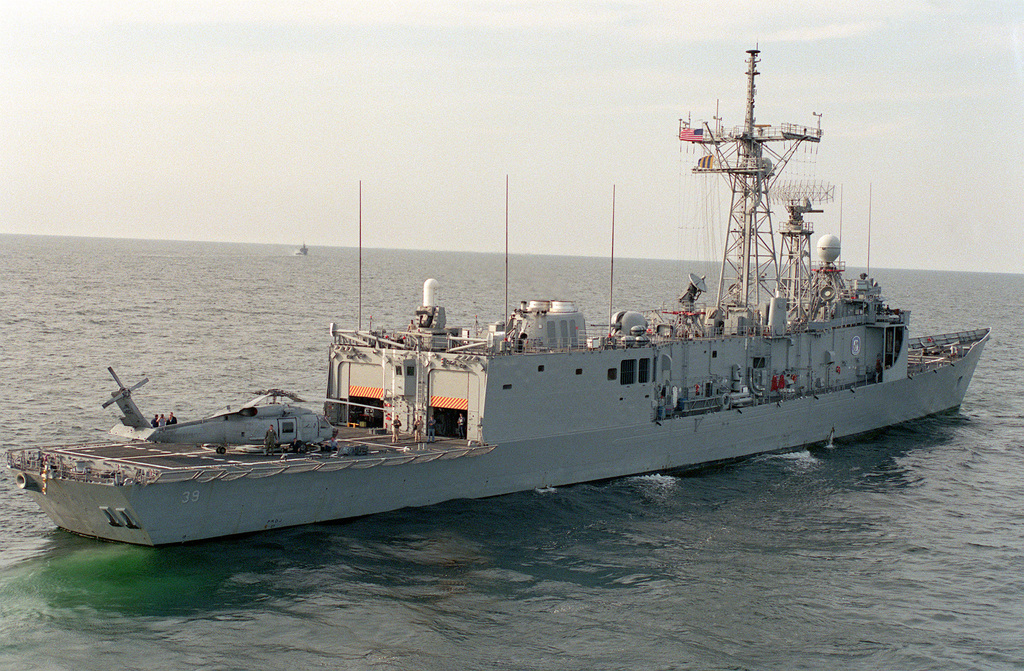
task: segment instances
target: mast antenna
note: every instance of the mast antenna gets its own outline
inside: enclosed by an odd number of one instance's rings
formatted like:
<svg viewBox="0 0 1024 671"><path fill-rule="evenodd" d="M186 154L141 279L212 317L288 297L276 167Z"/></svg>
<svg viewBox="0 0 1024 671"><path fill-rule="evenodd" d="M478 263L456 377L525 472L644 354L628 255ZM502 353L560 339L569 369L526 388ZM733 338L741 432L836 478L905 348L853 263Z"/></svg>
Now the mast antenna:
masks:
<svg viewBox="0 0 1024 671"><path fill-rule="evenodd" d="M871 228L872 206L872 183L869 183L869 203L868 216L867 239L867 255L866 268L867 272L870 272L870 260L871 238Z"/></svg>
<svg viewBox="0 0 1024 671"><path fill-rule="evenodd" d="M509 315L508 308L508 234L509 212L509 176L506 174L505 193L505 272L505 295L504 318L508 320ZM506 320L506 329L510 326Z"/></svg>
<svg viewBox="0 0 1024 671"><path fill-rule="evenodd" d="M614 251L615 229L615 185L613 185L611 224L611 250L610 271L609 314L608 326L609 336L611 333L611 328L613 309L614 272Z"/></svg>
<svg viewBox="0 0 1024 671"><path fill-rule="evenodd" d="M362 312L362 183L359 179L358 198L358 290L358 330L361 330Z"/></svg>

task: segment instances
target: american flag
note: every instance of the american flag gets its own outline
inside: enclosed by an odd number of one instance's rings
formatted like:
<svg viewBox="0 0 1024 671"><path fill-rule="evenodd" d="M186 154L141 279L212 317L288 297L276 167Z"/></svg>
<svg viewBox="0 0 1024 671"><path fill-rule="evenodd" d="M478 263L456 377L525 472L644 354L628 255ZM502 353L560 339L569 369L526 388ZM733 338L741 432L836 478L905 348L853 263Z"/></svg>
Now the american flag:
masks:
<svg viewBox="0 0 1024 671"><path fill-rule="evenodd" d="M680 129L679 139L682 141L699 142L703 140L703 129L694 129L687 127L685 127Z"/></svg>

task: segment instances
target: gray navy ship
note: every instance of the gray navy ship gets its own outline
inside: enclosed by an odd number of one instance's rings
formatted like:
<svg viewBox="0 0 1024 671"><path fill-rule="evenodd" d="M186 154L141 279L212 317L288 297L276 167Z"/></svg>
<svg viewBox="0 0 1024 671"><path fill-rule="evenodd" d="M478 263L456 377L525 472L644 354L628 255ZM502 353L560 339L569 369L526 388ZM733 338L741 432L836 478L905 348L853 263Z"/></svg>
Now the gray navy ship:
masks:
<svg viewBox="0 0 1024 671"><path fill-rule="evenodd" d="M879 285L865 274L847 279L837 238L826 234L812 244L813 225L803 217L831 198L831 187L778 181L798 146L821 141L821 127L757 124L753 113L759 51L748 51L746 119L735 129L680 123L680 139L702 151L694 172L722 174L733 194L721 274L714 303L703 278L692 273L672 309L620 311L595 328L572 300L537 299L522 302L507 318L477 330L448 325L436 280L428 279L412 321L404 331L331 329L325 415L337 434L329 441L270 455L258 435L256 447L138 440L8 451L8 463L19 484L59 526L80 535L144 545L172 544L367 515L395 509L639 474L674 472L832 441L959 408L989 335L988 329L910 337L910 311L889 306ZM222 413L211 419L225 423L239 416L266 422L295 422L287 409L249 405L244 413ZM789 218L773 230L772 203L785 208ZM122 386L114 395L123 409L133 388Z"/></svg>

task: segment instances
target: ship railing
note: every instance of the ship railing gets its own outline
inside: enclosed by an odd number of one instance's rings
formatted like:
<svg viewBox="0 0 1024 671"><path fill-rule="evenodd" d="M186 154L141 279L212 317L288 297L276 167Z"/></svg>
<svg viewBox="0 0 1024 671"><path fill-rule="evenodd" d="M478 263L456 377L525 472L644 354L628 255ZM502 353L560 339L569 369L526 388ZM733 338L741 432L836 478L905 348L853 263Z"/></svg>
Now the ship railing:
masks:
<svg viewBox="0 0 1024 671"><path fill-rule="evenodd" d="M45 480L54 479L120 486L134 484L149 484L159 478L156 470L118 464L112 465L100 460L76 458L35 448L24 448L9 451L7 455L8 466L13 469L37 475Z"/></svg>
<svg viewBox="0 0 1024 671"><path fill-rule="evenodd" d="M907 320L904 313L887 309L885 311L876 313L876 322L884 322L894 324L903 323Z"/></svg>
<svg viewBox="0 0 1024 671"><path fill-rule="evenodd" d="M14 449L7 452L7 464L9 468L34 473L40 473L42 466L42 451L34 448L24 448L20 449Z"/></svg>
<svg viewBox="0 0 1024 671"><path fill-rule="evenodd" d="M243 477L260 478L287 472L300 473L316 470L330 472L347 468L367 468L382 465L389 466L485 455L497 448L496 444L468 440L465 445L446 446L435 449L412 449L368 442L362 443L364 450L360 452L354 443L349 441L350 452L329 453L288 459L273 457L264 460L245 463L212 463L195 466L146 468L117 463L112 464L100 458L89 459L75 454L64 454L46 449L28 448L12 450L7 454L8 467L37 476L43 481L36 484L45 494L47 481L54 480L72 481L111 486L146 485L162 482L229 480ZM77 446L64 446L60 449L88 448L89 444Z"/></svg>
<svg viewBox="0 0 1024 671"><path fill-rule="evenodd" d="M804 125L789 123L783 123L780 125L781 133L788 139L801 139L820 140L822 133L822 129Z"/></svg>
<svg viewBox="0 0 1024 671"><path fill-rule="evenodd" d="M780 403L808 397L816 398L822 394L848 390L854 391L858 388L879 383L877 377L873 373L857 376L855 379L841 383L829 383L813 389L786 389L769 393L746 396L741 404L735 405L724 400L728 393L689 399L680 399L678 407L669 405L657 406L652 410L651 421L660 421L730 410L742 410L760 405Z"/></svg>
<svg viewBox="0 0 1024 671"><path fill-rule="evenodd" d="M371 332L347 330L333 330L334 345L343 345L389 349L413 349L410 345L403 341L399 332L388 333L384 331L378 332Z"/></svg>
<svg viewBox="0 0 1024 671"><path fill-rule="evenodd" d="M938 350L953 345L969 346L981 340L989 333L989 329L976 329L974 330L908 338L908 349L913 350L918 349L925 351L931 349Z"/></svg>
<svg viewBox="0 0 1024 671"><path fill-rule="evenodd" d="M820 141L822 130L816 127L799 124L783 123L777 126L755 126L753 137L757 139L772 140L799 140ZM744 126L736 126L723 135L728 139L741 139L748 137L748 128Z"/></svg>
<svg viewBox="0 0 1024 671"><path fill-rule="evenodd" d="M521 340L512 338L508 340L502 353L511 355L578 351L590 349L601 349L612 348L608 345L598 347L588 346L586 337L574 339L558 339L554 345L546 345L541 339L529 339Z"/></svg>
<svg viewBox="0 0 1024 671"><path fill-rule="evenodd" d="M908 375L915 375L947 366L966 355L974 345L983 340L989 333L989 329L978 329L969 331L917 337L908 340Z"/></svg>

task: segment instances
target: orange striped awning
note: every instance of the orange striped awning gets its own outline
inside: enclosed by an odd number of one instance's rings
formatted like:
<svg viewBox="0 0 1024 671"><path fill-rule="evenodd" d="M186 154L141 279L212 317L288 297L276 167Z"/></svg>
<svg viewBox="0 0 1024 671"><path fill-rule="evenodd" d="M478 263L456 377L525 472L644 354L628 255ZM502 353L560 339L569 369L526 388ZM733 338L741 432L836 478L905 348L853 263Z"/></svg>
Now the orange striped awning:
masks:
<svg viewBox="0 0 1024 671"><path fill-rule="evenodd" d="M460 410L468 410L468 400L460 398L435 396L431 396L430 401L430 406L437 408L446 408Z"/></svg>
<svg viewBox="0 0 1024 671"><path fill-rule="evenodd" d="M359 397L381 399L383 398L383 388L364 386L349 385L348 398Z"/></svg>

